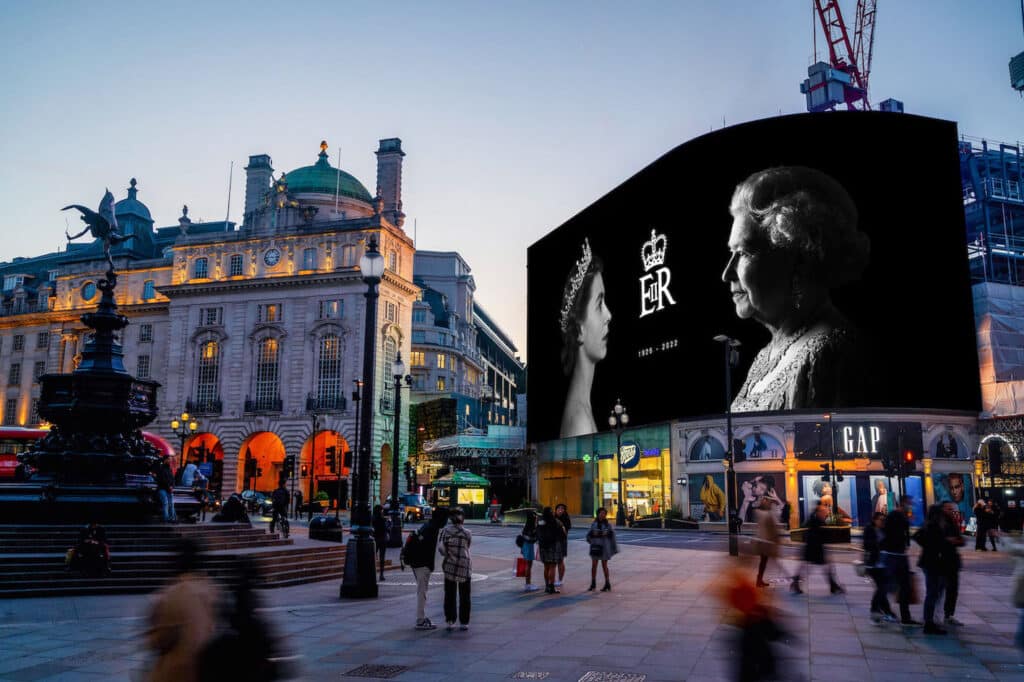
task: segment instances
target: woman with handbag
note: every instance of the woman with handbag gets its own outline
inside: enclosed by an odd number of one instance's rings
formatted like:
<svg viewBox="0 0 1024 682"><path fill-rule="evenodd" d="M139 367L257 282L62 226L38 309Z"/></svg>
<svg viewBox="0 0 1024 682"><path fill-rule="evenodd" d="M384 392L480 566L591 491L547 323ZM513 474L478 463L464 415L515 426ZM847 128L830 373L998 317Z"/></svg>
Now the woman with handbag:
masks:
<svg viewBox="0 0 1024 682"><path fill-rule="evenodd" d="M608 566L608 562L612 556L618 552L614 530L607 518L608 514L606 508L599 508L587 534L586 538L590 546L590 555L592 562L590 591L594 591L596 587L596 573L599 560L601 563L605 580L605 584L601 591L610 591L611 587Z"/></svg>
<svg viewBox="0 0 1024 682"><path fill-rule="evenodd" d="M522 560L525 561L525 592L531 592L540 589L536 586L531 584L532 572L532 565L536 557L537 529L537 517L535 512L531 510L527 512L526 520L520 535L516 539L517 545L520 547Z"/></svg>

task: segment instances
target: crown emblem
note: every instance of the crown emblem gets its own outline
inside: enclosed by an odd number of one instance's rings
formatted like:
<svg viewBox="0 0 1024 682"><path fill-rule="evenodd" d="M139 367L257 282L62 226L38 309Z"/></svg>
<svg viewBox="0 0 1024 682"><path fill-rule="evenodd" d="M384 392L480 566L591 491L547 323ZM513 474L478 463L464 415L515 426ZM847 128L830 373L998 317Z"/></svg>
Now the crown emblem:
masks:
<svg viewBox="0 0 1024 682"><path fill-rule="evenodd" d="M653 228L651 231L651 239L643 244L641 255L643 262L645 271L649 271L656 267L663 265L667 246L667 238L661 234L657 234Z"/></svg>
<svg viewBox="0 0 1024 682"><path fill-rule="evenodd" d="M582 255L572 269L564 291L563 302L560 313L560 327L563 333L567 330L575 303L583 282L591 264L592 258L592 250L586 237L582 247Z"/></svg>

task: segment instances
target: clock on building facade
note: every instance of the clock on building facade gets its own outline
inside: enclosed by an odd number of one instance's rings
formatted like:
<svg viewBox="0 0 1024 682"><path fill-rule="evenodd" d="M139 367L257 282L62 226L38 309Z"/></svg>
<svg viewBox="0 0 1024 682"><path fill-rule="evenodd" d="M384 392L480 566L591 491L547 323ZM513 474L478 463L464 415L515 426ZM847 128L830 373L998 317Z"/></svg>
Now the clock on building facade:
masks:
<svg viewBox="0 0 1024 682"><path fill-rule="evenodd" d="M267 266L272 267L278 264L280 260L281 255L278 249L274 248L269 250L265 252L264 257L264 262Z"/></svg>

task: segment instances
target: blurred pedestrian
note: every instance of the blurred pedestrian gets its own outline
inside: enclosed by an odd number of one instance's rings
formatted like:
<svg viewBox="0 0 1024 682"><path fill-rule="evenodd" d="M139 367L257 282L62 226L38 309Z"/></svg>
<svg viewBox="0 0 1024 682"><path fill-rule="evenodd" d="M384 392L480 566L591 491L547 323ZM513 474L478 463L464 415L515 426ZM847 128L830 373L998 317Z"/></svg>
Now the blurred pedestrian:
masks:
<svg viewBox="0 0 1024 682"><path fill-rule="evenodd" d="M840 594L845 592L844 588L836 581L834 566L826 559L824 530L830 511L828 505L820 502L808 522L806 531L803 561L792 578L791 591L797 594L803 594L800 584L807 566L812 564L822 566L827 578L831 594Z"/></svg>
<svg viewBox="0 0 1024 682"><path fill-rule="evenodd" d="M372 516L372 521L373 537L375 542L379 563L379 581L385 581L384 571L386 551L391 530L391 521L390 517L385 515L382 505L378 504L373 507Z"/></svg>
<svg viewBox="0 0 1024 682"><path fill-rule="evenodd" d="M432 630L437 628L426 615L426 601L430 575L435 569L439 533L448 520L448 509L438 508L432 511L431 518L418 529L410 534L403 548L403 561L411 567L417 586L417 606L415 626L417 630Z"/></svg>
<svg viewBox="0 0 1024 682"><path fill-rule="evenodd" d="M438 551L443 555L442 568L445 575L445 588L444 609L448 631L454 630L457 616L461 631L468 630L470 621L472 564L470 549L472 538L471 533L464 526L464 512L459 506L450 511L450 524L441 531Z"/></svg>
<svg viewBox="0 0 1024 682"><path fill-rule="evenodd" d="M975 551L987 551L986 543L988 532L988 515L986 512L985 500L979 499L974 506L973 510L975 517Z"/></svg>
<svg viewBox="0 0 1024 682"><path fill-rule="evenodd" d="M589 553L592 561L591 572L591 583L588 590L593 592L596 588L596 579L597 563L601 562L605 583L601 591L611 591L608 562L618 551L614 528L608 521L608 511L604 508L599 508L585 538L589 544Z"/></svg>
<svg viewBox="0 0 1024 682"><path fill-rule="evenodd" d="M779 535L776 523L776 514L773 510L773 500L766 496L762 498L758 507L754 512L754 518L757 524L756 531L757 548L760 558L756 582L756 587L768 587L769 585L763 578L770 557L778 562L779 550Z"/></svg>
<svg viewBox="0 0 1024 682"><path fill-rule="evenodd" d="M303 495L301 490L296 489L293 494L294 506L293 510L295 519L299 519L301 515L301 510L303 503Z"/></svg>
<svg viewBox="0 0 1024 682"><path fill-rule="evenodd" d="M1020 665L1024 665L1024 540L1007 538L1004 542L1007 550L1015 559L1015 571L1013 575L1012 590L1012 598L1014 606L1020 609L1020 618L1014 642L1021 652L1021 661Z"/></svg>
<svg viewBox="0 0 1024 682"><path fill-rule="evenodd" d="M880 544L880 557L886 568L888 584L897 588L900 613L900 621L903 625L918 626L923 623L913 620L909 607L912 594L912 577L909 566L907 551L909 544L909 520L913 512L912 508L913 498L907 494L901 497L899 507L891 512L886 518L883 537Z"/></svg>
<svg viewBox="0 0 1024 682"><path fill-rule="evenodd" d="M988 499L985 509L988 518L987 525L987 537L991 544L992 551L997 551L997 539L999 534L1002 517L1001 509L996 502Z"/></svg>
<svg viewBox="0 0 1024 682"><path fill-rule="evenodd" d="M948 559L944 565L945 577L944 623L948 626L963 626L962 622L955 618L955 611L957 603L959 590L959 579L962 566L962 562L958 548L964 545L964 539L960 529L960 515L957 506L951 501L946 500L942 505L946 520L945 530L950 552Z"/></svg>
<svg viewBox="0 0 1024 682"><path fill-rule="evenodd" d="M545 593L550 594L556 594L560 593L555 584L558 563L562 559L561 546L565 537L564 527L557 521L551 507L545 507L538 522L538 543L540 558L544 565Z"/></svg>
<svg viewBox="0 0 1024 682"><path fill-rule="evenodd" d="M538 538L537 527L537 515L535 511L531 509L526 512L526 520L520 535L522 539L521 554L526 563L525 583L525 587L524 591L529 592L536 591L540 588L531 584L532 576L532 565L537 557L536 551Z"/></svg>
<svg viewBox="0 0 1024 682"><path fill-rule="evenodd" d="M876 623L883 621L894 623L897 619L891 608L888 597L888 583L886 570L881 559L881 542L885 535L884 526L886 518L886 513L880 512L874 512L871 523L865 527L863 534L864 561L867 572L875 583L875 589L872 596L870 608L871 620Z"/></svg>
<svg viewBox="0 0 1024 682"><path fill-rule="evenodd" d="M918 563L925 575L925 594L923 612L925 634L945 635L946 631L935 622L934 614L937 601L943 593L946 570L945 565L948 560L949 551L945 527L945 515L940 505L932 505L928 511L925 525L915 533L914 539L922 548Z"/></svg>
<svg viewBox="0 0 1024 682"><path fill-rule="evenodd" d="M224 606L220 633L210 639L199 655L199 682L223 682L230 679L236 679L248 682L270 682L286 676L288 672L280 653L277 638L273 635L268 622L264 621L256 612L259 606L258 597L254 590L258 574L257 567L250 557L240 557L235 562L233 575L230 581L230 594Z"/></svg>
<svg viewBox="0 0 1024 682"><path fill-rule="evenodd" d="M196 682L199 678L199 654L214 633L216 622L216 606L218 602L218 590L214 584L201 570L201 548L195 540L184 537L177 542L175 562L177 577L157 593L148 617L149 624L145 635L146 645L156 653L156 659L146 678L149 682Z"/></svg>
<svg viewBox="0 0 1024 682"><path fill-rule="evenodd" d="M779 624L773 609L761 600L761 594L747 576L738 570L731 570L727 575L720 597L734 613L733 623L738 627L737 646L740 655L736 661L736 679L742 682L788 679L779 669L773 643L784 638L786 634Z"/></svg>
<svg viewBox="0 0 1024 682"><path fill-rule="evenodd" d="M559 588L563 583L566 570L565 561L567 555L568 543L568 534L572 527L572 523L565 504L559 503L555 508L555 518L562 526L564 535L560 541L560 558L557 569L557 578L554 585Z"/></svg>

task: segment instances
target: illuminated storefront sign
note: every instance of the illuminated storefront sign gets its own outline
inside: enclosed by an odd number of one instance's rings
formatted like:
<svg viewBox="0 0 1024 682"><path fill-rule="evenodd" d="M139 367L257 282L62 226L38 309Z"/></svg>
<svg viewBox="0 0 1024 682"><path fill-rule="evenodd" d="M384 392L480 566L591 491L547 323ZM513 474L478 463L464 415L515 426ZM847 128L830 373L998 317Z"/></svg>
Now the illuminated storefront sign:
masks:
<svg viewBox="0 0 1024 682"><path fill-rule="evenodd" d="M915 422L850 422L835 420L830 423L826 420L819 422L799 422L795 424L794 448L798 457L809 459L831 459L833 443L836 458L858 458L881 459L888 456L896 456L903 450L910 450L920 455L922 451L922 424Z"/></svg>

